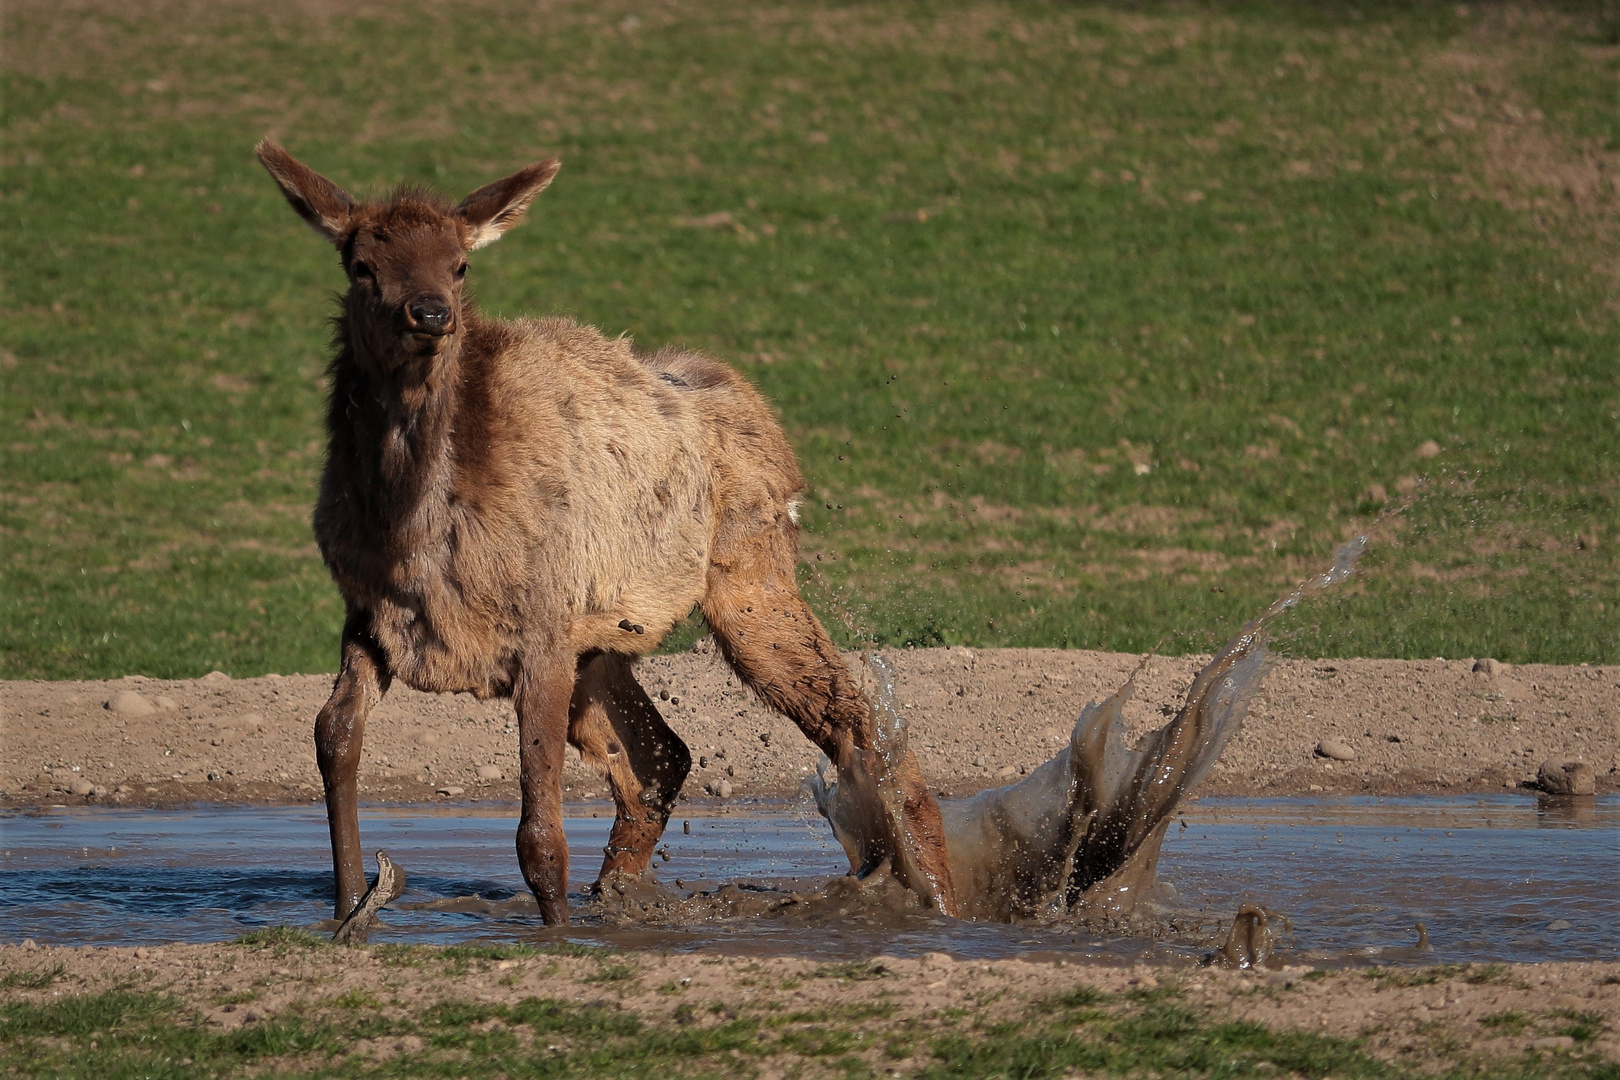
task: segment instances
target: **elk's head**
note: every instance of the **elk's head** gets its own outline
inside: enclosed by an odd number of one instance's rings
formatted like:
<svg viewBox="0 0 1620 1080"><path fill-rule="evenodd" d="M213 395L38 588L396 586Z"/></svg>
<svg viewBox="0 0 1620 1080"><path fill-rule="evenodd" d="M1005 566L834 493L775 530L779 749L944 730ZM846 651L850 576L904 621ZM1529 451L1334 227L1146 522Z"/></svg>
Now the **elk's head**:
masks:
<svg viewBox="0 0 1620 1080"><path fill-rule="evenodd" d="M455 207L424 191L402 190L384 200L360 202L267 138L256 147L257 155L299 217L339 250L350 285L345 300L350 334L362 337L368 352L382 356L435 355L462 330L462 297L467 253L491 243L520 221L531 202L551 181L560 166L555 158L537 163L473 192Z"/></svg>

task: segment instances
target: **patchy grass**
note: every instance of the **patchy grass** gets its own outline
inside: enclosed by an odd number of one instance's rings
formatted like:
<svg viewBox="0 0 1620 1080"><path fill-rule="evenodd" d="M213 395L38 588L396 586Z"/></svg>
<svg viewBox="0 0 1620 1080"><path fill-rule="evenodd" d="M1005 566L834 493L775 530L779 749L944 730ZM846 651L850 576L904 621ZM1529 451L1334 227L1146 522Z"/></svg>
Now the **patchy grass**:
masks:
<svg viewBox="0 0 1620 1080"><path fill-rule="evenodd" d="M325 948L333 945L329 939L300 928L279 925L274 927L256 929L240 935L233 942L238 945L264 947L273 947L286 950L297 948Z"/></svg>
<svg viewBox="0 0 1620 1080"><path fill-rule="evenodd" d="M0 990L11 989L48 989L66 970L61 964L49 968L10 971L0 977Z"/></svg>
<svg viewBox="0 0 1620 1080"><path fill-rule="evenodd" d="M872 1009L849 1015L782 1016L766 1004L728 1009L705 1021L682 1005L668 1023L653 1021L607 1002L582 1003L533 996L509 1005L449 998L411 1008L340 999L302 1007L235 1030L212 1029L169 997L116 991L35 1004L0 1004L0 1068L18 1078L69 1075L158 1075L180 1078L270 1074L287 1078L383 1075L403 1078L457 1076L629 1077L658 1073L687 1076L754 1075L767 1060L816 1075L877 1076L893 1061L905 1061L907 1074L931 1078L996 1076L1055 1077L1066 1075L1243 1077L1277 1075L1394 1078L1418 1075L1365 1054L1354 1041L1239 1022L1213 1022L1182 1006L1162 1003L1130 1006L1111 1016L1088 1015L1085 1025L1038 1015L1022 1021L992 1024L965 1023L931 1033ZM1492 1076L1601 1077L1604 1067L1566 1057L1556 1061L1490 1062L1454 1067L1439 1076Z"/></svg>
<svg viewBox="0 0 1620 1080"><path fill-rule="evenodd" d="M1482 1016L1479 1021L1481 1026L1498 1033L1511 1036L1520 1034L1530 1026L1531 1022L1529 1017L1517 1010L1506 1010Z"/></svg>
<svg viewBox="0 0 1620 1080"><path fill-rule="evenodd" d="M1374 966L1364 971L1364 977L1374 981L1380 989L1414 987L1434 984L1460 976L1469 981L1486 981L1482 980L1468 980L1468 975L1475 970L1472 964L1435 964L1408 968L1389 968ZM1478 971L1483 972L1488 968L1481 967Z"/></svg>
<svg viewBox="0 0 1620 1080"><path fill-rule="evenodd" d="M248 152L265 131L355 190L426 181L456 194L548 153L566 165L525 226L473 262L473 288L491 313L568 313L649 345L686 341L740 364L779 407L808 473L805 585L842 640L1202 650L1323 561L1332 545L1395 503L1352 589L1295 617L1284 647L1312 655L1467 656L1556 662L1620 660L1614 605L1620 574L1615 192L1587 175L1613 176L1620 106L1612 93L1612 12L1443 3L915 4L504 7L362 1L309 18L304 7L67 5L21 0L5 5L0 73L0 257L11 268L0 328L0 671L8 678L315 671L333 668L341 608L310 541L307 517L319 460L327 295L340 281L335 259L290 214Z"/></svg>
<svg viewBox="0 0 1620 1080"><path fill-rule="evenodd" d="M890 973L880 961L872 960L842 962L824 965L818 968L812 973L813 977L852 981L863 981L882 978Z"/></svg>

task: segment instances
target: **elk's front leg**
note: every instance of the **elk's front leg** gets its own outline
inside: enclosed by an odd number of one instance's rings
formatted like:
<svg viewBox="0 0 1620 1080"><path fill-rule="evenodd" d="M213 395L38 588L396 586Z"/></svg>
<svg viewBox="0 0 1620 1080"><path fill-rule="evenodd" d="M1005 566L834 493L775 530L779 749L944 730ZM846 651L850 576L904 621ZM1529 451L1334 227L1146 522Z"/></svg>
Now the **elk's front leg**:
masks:
<svg viewBox="0 0 1620 1080"><path fill-rule="evenodd" d="M335 918L346 919L366 891L357 816L357 772L361 753L365 719L387 691L391 678L380 649L365 629L362 617L351 615L343 630L341 668L329 700L319 712L315 726L316 755L323 782L335 872Z"/></svg>
<svg viewBox="0 0 1620 1080"><path fill-rule="evenodd" d="M520 740L520 778L522 810L517 836L517 855L524 878L537 900L546 925L567 924L568 851L562 816L562 774L575 672L574 658L548 657L537 663L526 664L514 693Z"/></svg>

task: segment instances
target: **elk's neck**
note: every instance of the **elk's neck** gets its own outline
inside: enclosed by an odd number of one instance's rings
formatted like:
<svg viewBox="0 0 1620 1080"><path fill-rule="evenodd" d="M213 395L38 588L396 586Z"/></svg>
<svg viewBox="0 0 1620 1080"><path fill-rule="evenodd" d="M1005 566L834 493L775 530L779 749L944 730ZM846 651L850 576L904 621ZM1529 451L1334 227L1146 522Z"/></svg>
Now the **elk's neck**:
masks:
<svg viewBox="0 0 1620 1080"><path fill-rule="evenodd" d="M449 497L452 467L451 441L459 400L466 340L465 328L443 340L438 350L430 355L368 351L368 343L343 327L335 370L331 421L334 456L342 452L356 467L354 492L365 506L376 535L389 537L389 546L403 553L420 548L443 522L443 509Z"/></svg>

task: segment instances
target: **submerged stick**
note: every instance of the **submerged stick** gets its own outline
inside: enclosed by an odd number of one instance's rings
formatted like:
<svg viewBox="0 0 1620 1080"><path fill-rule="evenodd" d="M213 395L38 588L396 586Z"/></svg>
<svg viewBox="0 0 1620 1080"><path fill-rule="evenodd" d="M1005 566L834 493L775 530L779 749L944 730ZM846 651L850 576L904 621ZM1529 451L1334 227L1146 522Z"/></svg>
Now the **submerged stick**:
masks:
<svg viewBox="0 0 1620 1080"><path fill-rule="evenodd" d="M402 895L406 880L405 872L382 851L377 851L378 874L375 883L332 936L333 943L344 943L352 941L364 942L381 909Z"/></svg>

